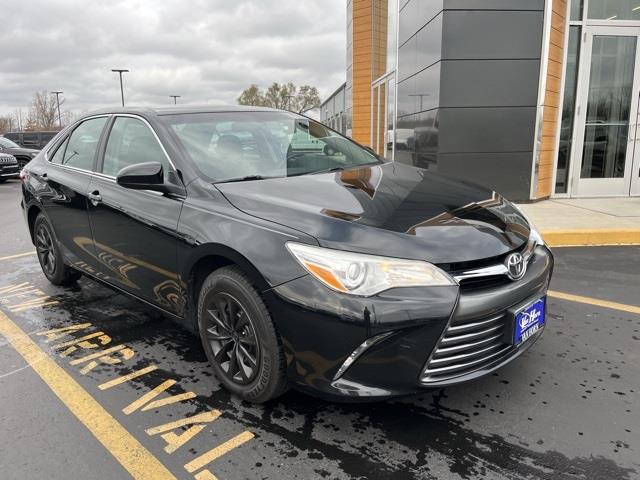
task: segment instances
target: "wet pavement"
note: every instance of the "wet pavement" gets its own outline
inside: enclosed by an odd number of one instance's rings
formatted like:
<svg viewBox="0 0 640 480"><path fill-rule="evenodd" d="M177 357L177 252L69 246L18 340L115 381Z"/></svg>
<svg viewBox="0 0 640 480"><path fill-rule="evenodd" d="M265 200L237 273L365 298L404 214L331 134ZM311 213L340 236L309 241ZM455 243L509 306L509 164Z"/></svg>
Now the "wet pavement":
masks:
<svg viewBox="0 0 640 480"><path fill-rule="evenodd" d="M548 299L549 322L540 340L517 360L492 375L470 384L432 391L395 401L365 404L336 404L291 391L269 405L255 406L238 400L222 390L211 373L197 338L150 308L84 278L74 288L51 287L42 275L35 255L0 261L0 309L177 478L206 478L204 470L221 480L254 478L488 479L640 479L640 314L552 298ZM129 474L66 407L4 338L0 335L0 478L130 478ZM553 290L632 305L640 305L640 282L635 272L640 264L640 247L557 248ZM0 244L0 257L30 250L26 228L9 208L17 201L19 183L0 185L0 224L7 225L0 239L17 239L18 246ZM109 348L118 349L110 357L88 357ZM222 444L224 454L205 455ZM133 374L135 379L115 380ZM157 395L142 397L155 389Z"/></svg>

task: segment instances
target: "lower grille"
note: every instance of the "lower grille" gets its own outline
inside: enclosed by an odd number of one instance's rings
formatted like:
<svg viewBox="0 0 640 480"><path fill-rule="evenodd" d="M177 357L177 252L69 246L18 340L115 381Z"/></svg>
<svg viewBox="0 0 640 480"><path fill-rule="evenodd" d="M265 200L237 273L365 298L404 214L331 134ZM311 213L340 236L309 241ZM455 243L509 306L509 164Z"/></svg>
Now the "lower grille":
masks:
<svg viewBox="0 0 640 480"><path fill-rule="evenodd" d="M488 367L507 357L516 350L516 346L504 342L506 323L508 316L506 312L479 319L472 319L461 322L454 319L447 329L437 345L421 376L421 384L436 384L450 381L458 377L463 376Z"/></svg>

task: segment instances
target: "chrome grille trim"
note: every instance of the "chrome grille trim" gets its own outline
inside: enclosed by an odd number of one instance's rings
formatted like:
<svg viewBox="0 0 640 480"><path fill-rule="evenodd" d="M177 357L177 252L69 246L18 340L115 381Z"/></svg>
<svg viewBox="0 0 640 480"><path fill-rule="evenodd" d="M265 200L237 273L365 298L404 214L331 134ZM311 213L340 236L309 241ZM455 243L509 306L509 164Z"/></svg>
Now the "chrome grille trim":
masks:
<svg viewBox="0 0 640 480"><path fill-rule="evenodd" d="M483 345L491 341L496 340L502 337L504 333L500 332L498 334L473 343L464 343L449 347L443 347L438 349L438 354L457 353L455 352L461 351Z"/></svg>
<svg viewBox="0 0 640 480"><path fill-rule="evenodd" d="M481 348L477 349L472 347L469 352L451 356L442 356L444 352L438 351L436 356L430 361L430 365L443 365L454 364L459 361L466 361L466 359L473 358L481 356L486 353L494 350L501 347L501 343L495 344L494 344Z"/></svg>
<svg viewBox="0 0 640 480"><path fill-rule="evenodd" d="M393 331L388 331L370 338L366 340L359 346L347 357L334 376L333 381L339 380L342 376L362 354L370 348L379 343L388 337L395 332Z"/></svg>
<svg viewBox="0 0 640 480"><path fill-rule="evenodd" d="M447 327L432 353L424 368L419 381L424 385L445 383L487 367L516 351L517 347L505 342L505 330L508 317L507 311L478 318L472 318L461 321L454 318Z"/></svg>
<svg viewBox="0 0 640 480"><path fill-rule="evenodd" d="M503 329L504 324L498 324L486 329L475 332L450 337L446 336L441 340L440 345L447 345L454 344L457 342L470 340L478 338L499 330Z"/></svg>
<svg viewBox="0 0 640 480"><path fill-rule="evenodd" d="M491 265L492 266L456 272L452 274L455 281L459 284L465 280L473 278L477 278L497 276L503 275L508 276L508 269L506 265L502 263ZM538 244L534 242L528 242L522 253L525 265L525 270L528 265L528 263L531 259Z"/></svg>
<svg viewBox="0 0 640 480"><path fill-rule="evenodd" d="M499 355L515 349L510 345L506 345L500 350L492 354L474 361L465 363L459 364L438 368L433 369L429 369L429 374L440 374L444 373L457 371L470 368L487 361L491 360ZM428 383L424 378L423 379L423 383ZM438 378L439 381L443 380L442 378Z"/></svg>
<svg viewBox="0 0 640 480"><path fill-rule="evenodd" d="M452 325L448 328L448 332L455 333L464 332L496 322L502 319L503 314L498 315L486 320L477 322L461 324L462 325Z"/></svg>

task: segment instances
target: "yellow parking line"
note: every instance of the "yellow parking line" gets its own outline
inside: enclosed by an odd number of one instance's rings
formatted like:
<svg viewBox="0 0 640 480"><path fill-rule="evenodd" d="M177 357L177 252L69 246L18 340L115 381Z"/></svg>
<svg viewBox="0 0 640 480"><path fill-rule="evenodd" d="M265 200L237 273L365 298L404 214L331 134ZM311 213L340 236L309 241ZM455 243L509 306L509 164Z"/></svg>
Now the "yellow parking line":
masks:
<svg viewBox="0 0 640 480"><path fill-rule="evenodd" d="M34 251L29 251L31 252L27 252L13 255L8 256L0 257L0 261L13 259L27 256L34 255L38 252Z"/></svg>
<svg viewBox="0 0 640 480"><path fill-rule="evenodd" d="M66 406L89 430L129 473L136 479L175 479L174 475L140 443L65 371L59 366L8 317L0 311L0 332Z"/></svg>
<svg viewBox="0 0 640 480"><path fill-rule="evenodd" d="M636 314L640 314L640 307L638 306L624 304L582 296L560 292L554 291L549 291L547 296L569 301L587 304L607 308Z"/></svg>

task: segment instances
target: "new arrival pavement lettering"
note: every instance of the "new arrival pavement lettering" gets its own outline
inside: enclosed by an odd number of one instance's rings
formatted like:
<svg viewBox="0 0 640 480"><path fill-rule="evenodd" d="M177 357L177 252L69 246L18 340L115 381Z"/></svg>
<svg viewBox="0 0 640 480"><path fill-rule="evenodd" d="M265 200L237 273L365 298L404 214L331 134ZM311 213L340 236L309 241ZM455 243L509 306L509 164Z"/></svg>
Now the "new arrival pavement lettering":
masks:
<svg viewBox="0 0 640 480"><path fill-rule="evenodd" d="M58 351L61 358L70 359L67 365L80 367L78 373L85 375L92 371L99 363L110 366L120 364L133 358L136 353L133 349L122 344L111 346L112 337L97 329L89 321L83 323L56 328L34 334L44 338L54 351ZM220 410L214 409L144 429L148 436L157 435L165 441L164 452L172 455L223 414ZM170 388L175 387L178 382L171 379L165 381L121 409L124 414L130 415L139 410L143 412L152 409L166 408L178 402L197 399L196 395L193 391L181 392L158 398ZM218 458L254 438L254 434L248 431L244 431L201 454L184 465L185 471L195 474L195 478L217 478L208 468ZM152 364L123 374L97 385L98 390L107 390L139 378L158 369L157 365ZM20 291L22 296L29 291L36 295L42 295L38 289L30 288L26 283L18 286L8 286L0 289L0 299L4 302ZM15 311L10 304L8 304L10 310ZM55 302L46 302L49 306Z"/></svg>
<svg viewBox="0 0 640 480"><path fill-rule="evenodd" d="M636 354L640 340L640 316L631 311L549 296L547 326L539 342L512 364L477 382L390 402L370 404L339 404L326 402L292 391L268 405L249 405L222 390L211 373L197 338L150 308L83 278L77 287L63 289L50 286L42 276L34 256L26 256L3 262L0 308L63 369L146 450L176 477L202 480L259 478L492 479L630 479L639 477L640 426L638 421L640 376ZM29 292L58 303L11 312L10 307L30 301ZM23 297L9 297L18 291L4 291L22 285ZM59 441L74 442L72 436Z"/></svg>
<svg viewBox="0 0 640 480"><path fill-rule="evenodd" d="M18 312L30 309L54 305L59 302L48 295L28 282L23 282L15 285L0 286L0 304L7 306L10 312Z"/></svg>

